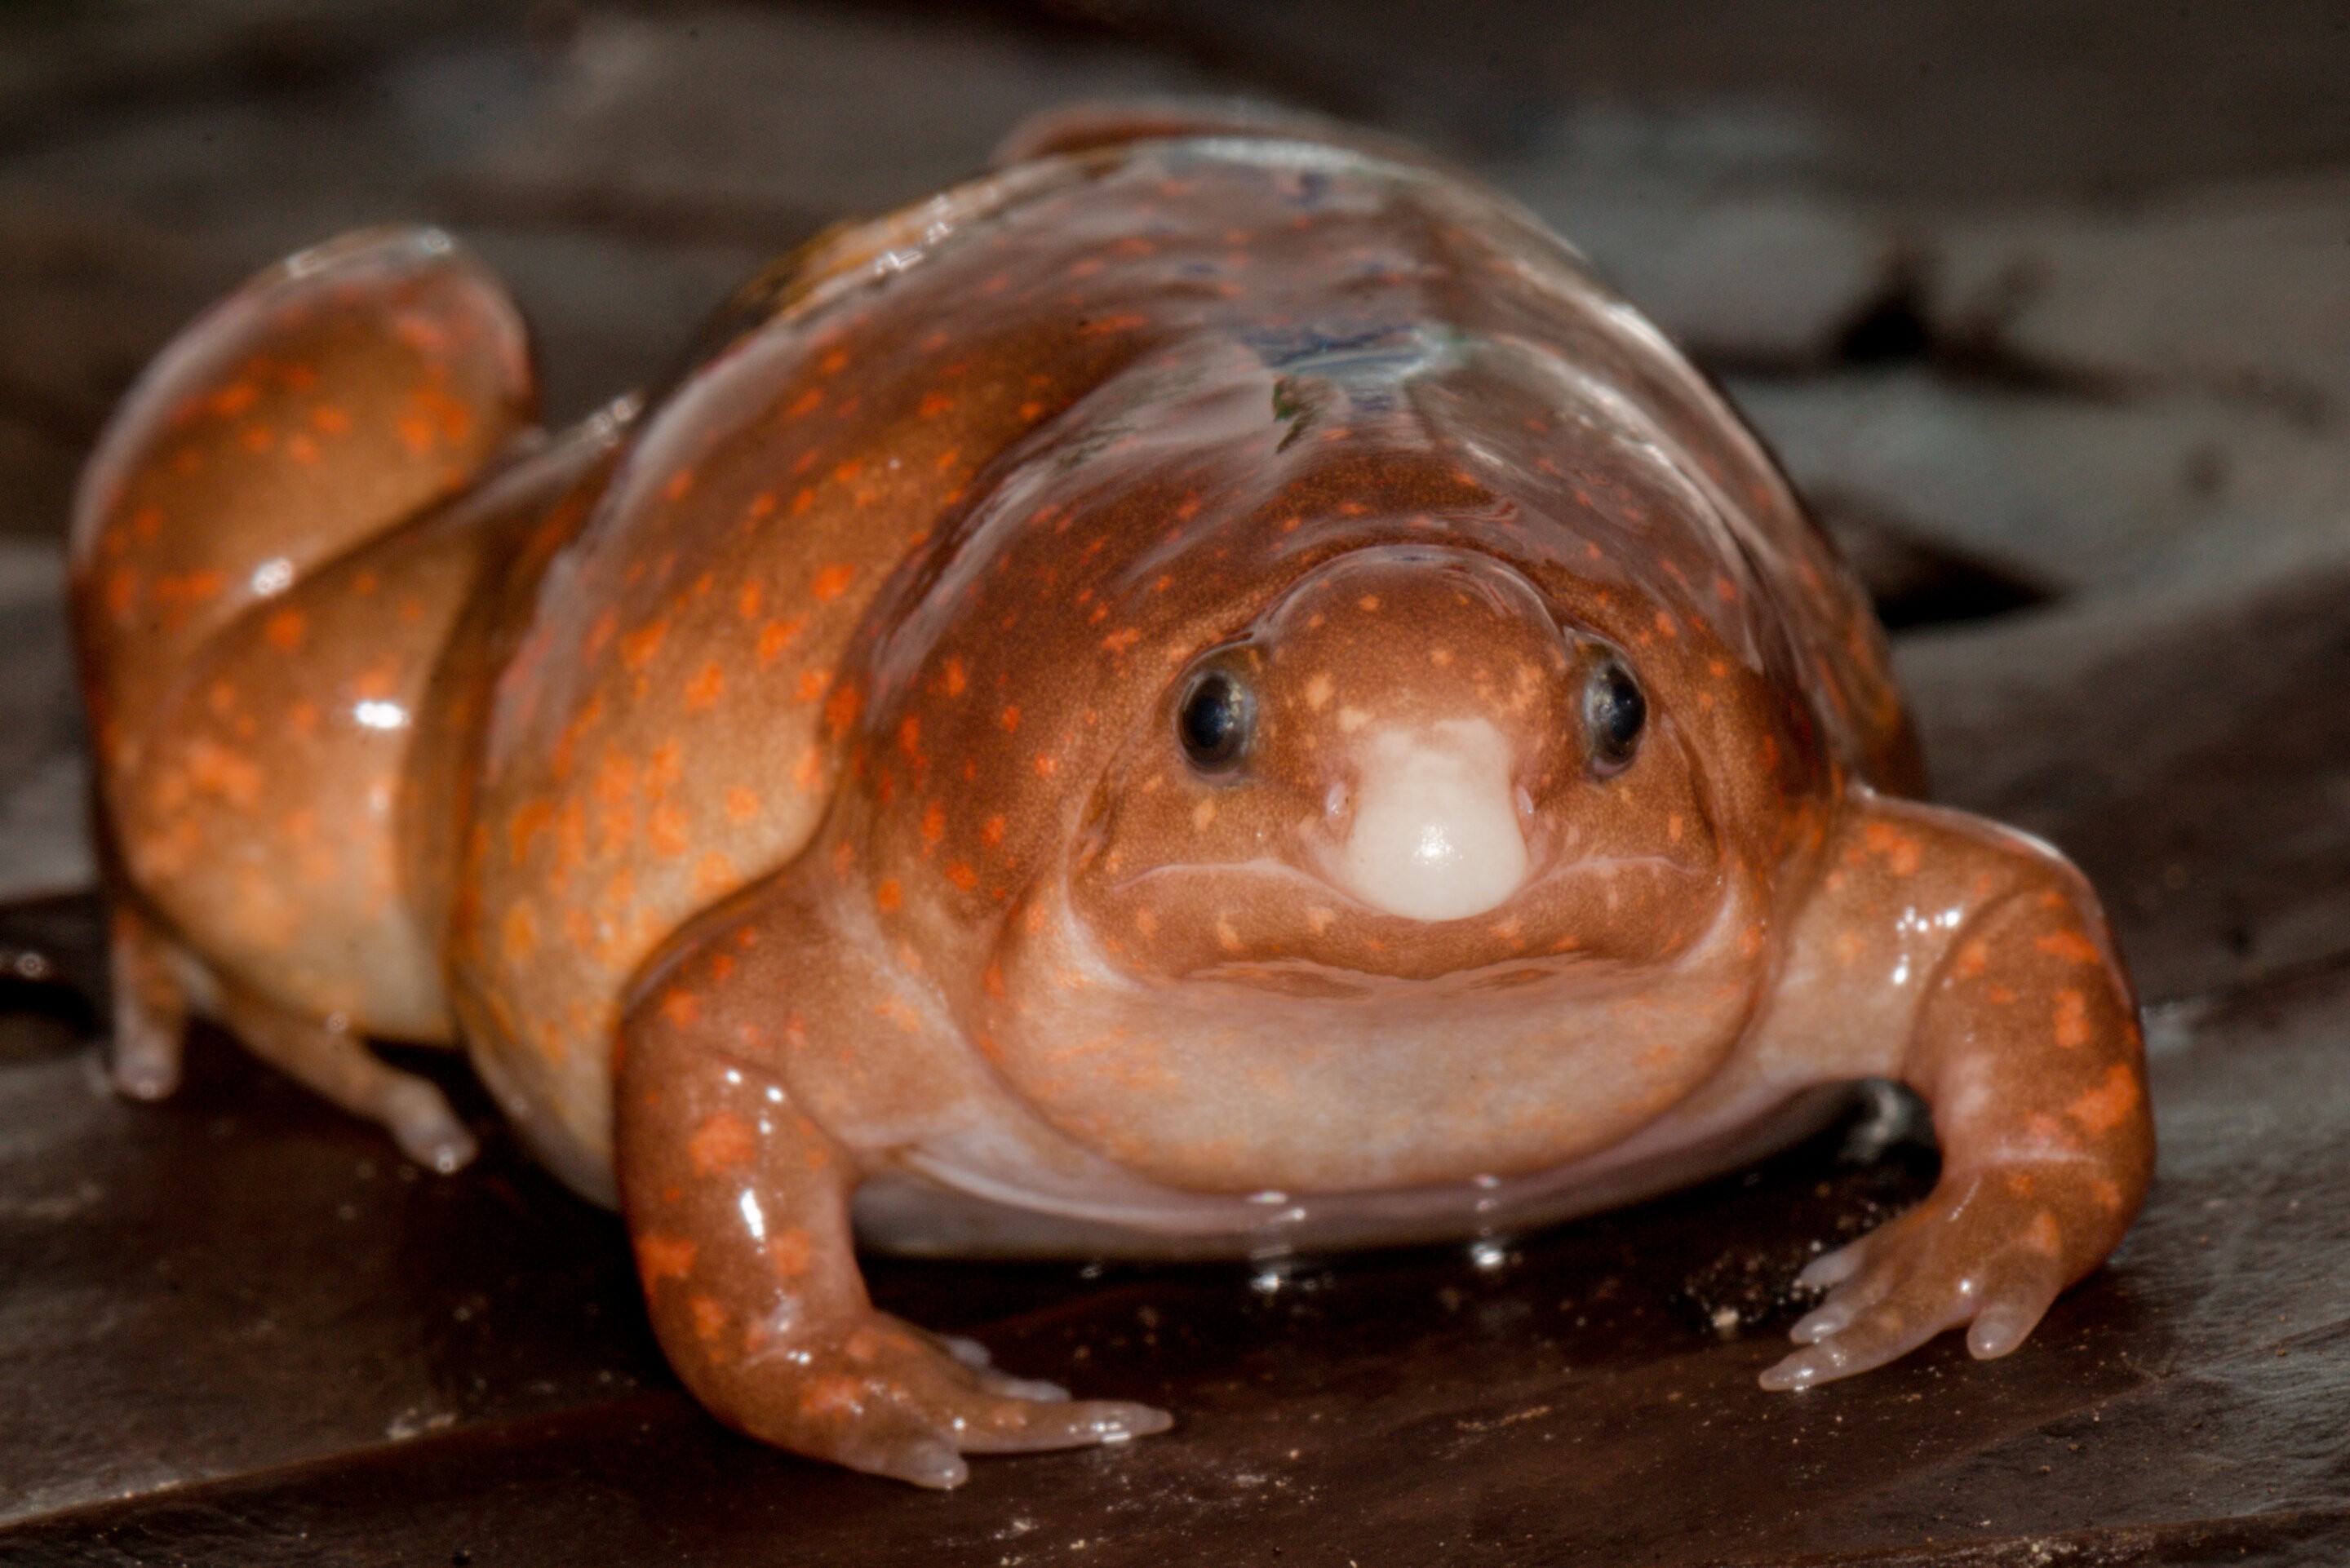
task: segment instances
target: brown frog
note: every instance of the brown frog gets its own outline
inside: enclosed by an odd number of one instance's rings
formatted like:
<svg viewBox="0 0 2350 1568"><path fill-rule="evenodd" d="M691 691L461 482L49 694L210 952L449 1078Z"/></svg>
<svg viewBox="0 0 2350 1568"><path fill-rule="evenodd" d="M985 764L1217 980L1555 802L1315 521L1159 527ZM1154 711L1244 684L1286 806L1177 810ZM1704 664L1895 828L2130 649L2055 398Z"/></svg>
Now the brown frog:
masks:
<svg viewBox="0 0 2350 1568"><path fill-rule="evenodd" d="M577 1189L624 1211L660 1343L722 1420L796 1451L937 1487L964 1479L963 1453L1113 1441L1166 1425L1143 1406L1071 1400L873 1309L852 1252L1222 1256L1493 1234L1627 1200L1745 1162L1815 1123L1823 1093L1872 1075L1904 1079L1931 1105L1945 1166L1928 1200L1808 1272L1831 1291L1765 1384L1794 1388L1878 1365L1956 1325L1977 1355L2004 1355L2124 1234L2153 1158L2136 1008L2090 888L2045 845L1932 805L1870 610L1753 437L1659 333L1518 209L1409 153L1309 124L1175 112L1076 111L1028 130L988 176L810 244L745 291L673 385L555 437L537 431L525 331L495 280L436 231L356 234L274 267L188 329L132 391L90 462L75 518L72 579L114 887L120 1085L165 1094L192 1009L446 1171L474 1146L435 1088L372 1055L363 1035L464 1046L523 1138Z"/></svg>

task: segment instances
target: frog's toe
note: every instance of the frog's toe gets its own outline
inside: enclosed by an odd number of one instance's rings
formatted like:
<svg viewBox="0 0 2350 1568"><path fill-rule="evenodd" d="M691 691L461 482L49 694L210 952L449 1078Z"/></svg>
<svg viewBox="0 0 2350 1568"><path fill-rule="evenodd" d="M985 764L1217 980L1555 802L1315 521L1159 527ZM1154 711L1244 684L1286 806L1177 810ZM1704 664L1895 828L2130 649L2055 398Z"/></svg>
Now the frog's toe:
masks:
<svg viewBox="0 0 2350 1568"><path fill-rule="evenodd" d="M938 1342L958 1364L970 1370L983 1390L1006 1397L1048 1402L1066 1400L1070 1396L1066 1386L1045 1380L1019 1378L994 1368L991 1352L980 1341L959 1335L935 1335Z"/></svg>
<svg viewBox="0 0 2350 1568"><path fill-rule="evenodd" d="M1817 1330L1814 1341L1767 1369L1759 1379L1764 1388L1778 1391L1797 1390L1873 1369L1907 1354L1957 1320L1935 1321L1931 1316L1915 1316L1899 1302L1889 1302L1859 1313L1838 1327Z"/></svg>
<svg viewBox="0 0 2350 1568"><path fill-rule="evenodd" d="M436 1085L421 1078L398 1074L399 1080L387 1090L380 1112L381 1119L402 1151L415 1162L442 1175L452 1174L473 1161L478 1152L478 1143Z"/></svg>
<svg viewBox="0 0 2350 1568"><path fill-rule="evenodd" d="M112 1088L128 1098L154 1102L170 1097L181 1082L181 1038L177 1030L161 1028L144 1019L136 1023L119 1022L108 1064L108 1077Z"/></svg>
<svg viewBox="0 0 2350 1568"><path fill-rule="evenodd" d="M1172 1424L1169 1413L1133 1401L1069 1400L1065 1394L1060 1399L994 1398L984 1420L973 1424L962 1438L962 1447L969 1452L1004 1452L1041 1450L1118 1443L1164 1431Z"/></svg>

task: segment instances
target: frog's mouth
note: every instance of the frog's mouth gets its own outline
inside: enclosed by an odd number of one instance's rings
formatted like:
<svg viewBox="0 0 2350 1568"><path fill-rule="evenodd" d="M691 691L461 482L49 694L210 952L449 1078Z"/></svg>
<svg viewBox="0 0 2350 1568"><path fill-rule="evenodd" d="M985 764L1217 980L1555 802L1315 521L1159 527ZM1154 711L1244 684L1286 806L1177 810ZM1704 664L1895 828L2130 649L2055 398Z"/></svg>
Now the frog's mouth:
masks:
<svg viewBox="0 0 2350 1568"><path fill-rule="evenodd" d="M1397 984L1452 993L1513 989L1547 977L1618 972L1627 967L1670 963L1698 940L1718 912L1726 887L1707 842L1690 842L1685 854L1583 854L1538 834L1522 846L1526 871L1503 900L1471 913L1441 919L1399 911L1357 896L1333 872L1272 857L1242 862L1161 866L1089 893L1084 918L1106 957L1138 978L1186 982L1211 981L1331 998L1398 999ZM1343 844L1320 858L1337 861Z"/></svg>

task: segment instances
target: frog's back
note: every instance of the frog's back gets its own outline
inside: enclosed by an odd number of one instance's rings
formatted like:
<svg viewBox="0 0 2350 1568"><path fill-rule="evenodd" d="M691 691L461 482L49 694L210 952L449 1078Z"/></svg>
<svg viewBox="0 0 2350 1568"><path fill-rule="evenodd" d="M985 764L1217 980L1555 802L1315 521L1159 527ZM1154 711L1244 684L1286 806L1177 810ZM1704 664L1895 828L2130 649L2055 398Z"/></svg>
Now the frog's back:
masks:
<svg viewBox="0 0 2350 1568"><path fill-rule="evenodd" d="M609 1193L609 1039L629 977L685 919L792 859L808 842L858 748L919 740L867 734L860 720L892 670L894 607L920 603L981 508L1015 509L1024 475L1111 454L1136 434L1100 416L1106 385L1186 378L1272 386L1262 418L1288 420L1335 452L1400 442L1513 498L1525 524L1482 543L1555 570L1613 577L1713 630L1813 721L1826 757L1897 789L1914 782L1915 758L1867 607L1757 444L1697 373L1556 242L1504 202L1441 172L1339 146L1264 137L1180 137L1087 147L1037 158L914 208L825 238L745 295L713 352L656 408L587 530L547 580L528 634L496 692L452 957L457 1001L484 1073L541 1153L583 1190ZM1328 388L1367 417L1315 420L1282 400L1287 388L1307 405Z"/></svg>

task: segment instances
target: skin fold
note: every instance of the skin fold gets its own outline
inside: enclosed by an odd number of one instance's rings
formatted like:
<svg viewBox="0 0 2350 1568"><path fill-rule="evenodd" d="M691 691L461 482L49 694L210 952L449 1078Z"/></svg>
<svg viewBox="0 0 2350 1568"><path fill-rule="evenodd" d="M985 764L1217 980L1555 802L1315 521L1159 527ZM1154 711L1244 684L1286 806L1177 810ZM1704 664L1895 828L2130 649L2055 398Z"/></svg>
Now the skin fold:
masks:
<svg viewBox="0 0 2350 1568"><path fill-rule="evenodd" d="M904 211L822 235L748 287L670 385L556 437L537 430L525 335L496 281L435 231L370 231L282 263L191 327L134 388L88 465L74 520L72 587L115 905L118 1085L167 1094L192 1011L448 1170L473 1144L435 1088L372 1055L367 1035L463 1046L525 1141L578 1190L625 1213L658 1335L686 1384L730 1426L802 1453L935 1487L964 1479L963 1454L1118 1440L1162 1428L1165 1414L1019 1379L871 1306L852 1243L923 1253L1254 1256L1523 1230L1728 1169L1801 1134L1838 1084L1898 1077L1930 1104L1945 1166L1927 1201L1808 1272L1828 1293L1764 1384L1792 1389L1880 1365L1951 1326L1996 1356L2116 1246L2142 1201L2154 1154L2135 1002L2090 888L2045 845L1932 805L1870 609L1756 441L1680 356L1523 213L1414 154L1314 123L1149 109L1077 110L1021 131L993 172Z"/></svg>

